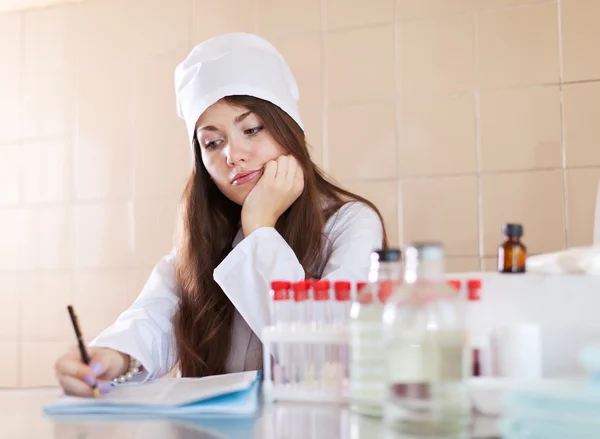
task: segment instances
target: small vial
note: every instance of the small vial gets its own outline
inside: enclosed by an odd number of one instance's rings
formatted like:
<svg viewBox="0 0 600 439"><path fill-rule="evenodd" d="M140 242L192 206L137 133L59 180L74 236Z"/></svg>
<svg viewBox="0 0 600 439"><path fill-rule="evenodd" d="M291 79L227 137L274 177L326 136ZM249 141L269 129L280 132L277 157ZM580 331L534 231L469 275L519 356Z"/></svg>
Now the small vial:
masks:
<svg viewBox="0 0 600 439"><path fill-rule="evenodd" d="M484 363L488 364L484 357L484 347L485 343L483 337L479 334L471 333L471 371L471 375L477 377L484 375ZM467 297L469 304L469 309L468 316L470 322L478 315L477 303L481 298L481 291L482 283L480 279L469 279L467 282Z"/></svg>
<svg viewBox="0 0 600 439"><path fill-rule="evenodd" d="M351 283L347 281L337 281L334 283L335 301L335 319L334 323L339 329L347 326L350 318L351 298ZM347 389L349 378L349 346L346 344L338 345L335 357L338 382L339 387L343 389Z"/></svg>
<svg viewBox="0 0 600 439"><path fill-rule="evenodd" d="M310 313L309 291L311 287L311 282L307 280L296 282L292 285L293 293L293 306L292 313L294 317L292 321L292 329L296 331L305 331L309 329ZM290 381L292 385L303 386L308 382L312 382L312 378L314 375L309 347L305 344L295 344L289 346L293 349L291 353L290 372Z"/></svg>
<svg viewBox="0 0 600 439"><path fill-rule="evenodd" d="M313 284L313 309L311 327L311 331L318 331L330 324L330 284L329 280L319 280ZM316 372L315 376L319 379L319 385L325 387L329 385L331 381L331 375L330 371L333 360L334 353L329 345L320 343L316 343L310 347L313 366L312 367Z"/></svg>
<svg viewBox="0 0 600 439"><path fill-rule="evenodd" d="M513 224L509 223L503 225L502 231L505 239L503 244L498 247L498 272L503 273L525 273L526 269L526 265L527 247L519 240L523 235L523 228L521 224Z"/></svg>
<svg viewBox="0 0 600 439"><path fill-rule="evenodd" d="M334 323L338 326L342 326L348 324L351 304L351 283L347 281L336 281L334 284L335 302Z"/></svg>
<svg viewBox="0 0 600 439"><path fill-rule="evenodd" d="M286 328L289 323L290 315L289 303L291 283L284 281L273 281L271 284L271 323L278 331ZM275 361L273 365L273 376L275 385L280 386L289 381L287 369L289 362L289 347L282 343L274 343L273 350Z"/></svg>
<svg viewBox="0 0 600 439"><path fill-rule="evenodd" d="M312 322L313 326L320 327L327 325L331 322L330 297L330 282L327 280L319 280L313 284L313 309Z"/></svg>
<svg viewBox="0 0 600 439"><path fill-rule="evenodd" d="M451 279L447 282L450 287L458 293L460 293L462 289L462 283L460 279Z"/></svg>
<svg viewBox="0 0 600 439"><path fill-rule="evenodd" d="M273 281L271 284L271 295L272 299L271 316L271 324L279 329L286 326L290 321L289 299L290 299L289 291L292 283L284 281Z"/></svg>

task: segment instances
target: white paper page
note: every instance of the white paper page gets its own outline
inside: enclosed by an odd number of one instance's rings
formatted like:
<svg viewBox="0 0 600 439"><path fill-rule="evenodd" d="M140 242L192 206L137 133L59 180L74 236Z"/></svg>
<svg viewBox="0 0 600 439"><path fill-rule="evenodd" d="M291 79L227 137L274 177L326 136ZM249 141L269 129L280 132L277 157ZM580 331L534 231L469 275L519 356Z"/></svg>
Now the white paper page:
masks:
<svg viewBox="0 0 600 439"><path fill-rule="evenodd" d="M64 397L57 401L54 405L101 405L106 404L152 406L175 406L208 399L217 396L247 389L257 378L257 371L236 373L200 378L165 378L147 382L143 384L135 384L116 386L109 393L98 398Z"/></svg>

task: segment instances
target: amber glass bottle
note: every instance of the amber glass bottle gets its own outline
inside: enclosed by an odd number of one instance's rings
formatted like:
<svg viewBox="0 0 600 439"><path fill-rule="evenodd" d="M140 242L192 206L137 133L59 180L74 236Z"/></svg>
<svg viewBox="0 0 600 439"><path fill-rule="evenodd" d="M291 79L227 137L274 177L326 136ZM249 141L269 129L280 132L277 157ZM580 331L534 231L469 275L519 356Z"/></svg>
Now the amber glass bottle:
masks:
<svg viewBox="0 0 600 439"><path fill-rule="evenodd" d="M524 273L526 270L527 247L521 242L521 238L523 235L523 228L521 224L504 224L502 230L505 240L498 248L498 271L502 273Z"/></svg>

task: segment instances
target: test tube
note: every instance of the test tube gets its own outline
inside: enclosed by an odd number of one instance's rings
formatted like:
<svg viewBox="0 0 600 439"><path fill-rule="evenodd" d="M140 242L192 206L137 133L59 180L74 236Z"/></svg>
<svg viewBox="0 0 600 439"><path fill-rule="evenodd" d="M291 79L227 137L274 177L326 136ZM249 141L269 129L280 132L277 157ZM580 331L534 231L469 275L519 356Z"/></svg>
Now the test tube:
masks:
<svg viewBox="0 0 600 439"><path fill-rule="evenodd" d="M292 360L290 366L290 382L295 385L302 386L312 382L314 378L314 366L312 365L309 347L305 344L296 344L291 354ZM292 285L294 302L292 312L294 317L292 321L292 328L296 331L305 331L309 326L309 290L311 286L311 282L307 280L296 282Z"/></svg>
<svg viewBox="0 0 600 439"><path fill-rule="evenodd" d="M347 281L336 281L334 284L336 307L335 305L335 321L336 325L342 326L348 323L350 308L351 304L350 300L351 290L351 283Z"/></svg>
<svg viewBox="0 0 600 439"><path fill-rule="evenodd" d="M351 283L347 281L336 281L334 285L336 306L336 325L341 328L347 326L349 322L349 318L351 303ZM349 346L345 345L338 345L337 348L337 368L336 366L339 386L342 387L349 380Z"/></svg>
<svg viewBox="0 0 600 439"><path fill-rule="evenodd" d="M271 284L271 323L278 331L286 328L289 322L290 315L289 310L289 291L292 283L285 281L273 281ZM273 371L274 385L279 386L289 381L288 370L290 361L289 354L290 350L288 344L284 343L275 343L273 347L273 352L275 360Z"/></svg>
<svg viewBox="0 0 600 439"><path fill-rule="evenodd" d="M272 325L280 329L289 323L289 291L291 286L290 282L282 281L273 281L271 284L271 295L272 299L271 306L271 319Z"/></svg>
<svg viewBox="0 0 600 439"><path fill-rule="evenodd" d="M327 327L331 323L330 312L330 282L327 280L319 280L313 284L313 312L311 330L318 331ZM320 380L320 384L326 386L331 380L331 366L333 362L333 351L329 345L318 343L314 343L312 349L314 367Z"/></svg>

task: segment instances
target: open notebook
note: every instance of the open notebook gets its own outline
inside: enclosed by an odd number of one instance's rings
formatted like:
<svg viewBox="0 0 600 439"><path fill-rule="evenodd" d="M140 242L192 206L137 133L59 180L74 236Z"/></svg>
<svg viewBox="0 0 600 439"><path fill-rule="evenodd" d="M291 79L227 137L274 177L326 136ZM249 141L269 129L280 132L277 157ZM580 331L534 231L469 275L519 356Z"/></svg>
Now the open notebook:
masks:
<svg viewBox="0 0 600 439"><path fill-rule="evenodd" d="M144 415L177 417L184 416L193 416L205 414L214 415L247 416L253 414L257 411L260 382L260 371L245 372L199 378L167 378L150 381L143 384L132 384L117 386L108 393L99 398L88 398L65 396L44 407L45 413L51 415L86 415L90 414L117 415Z"/></svg>

